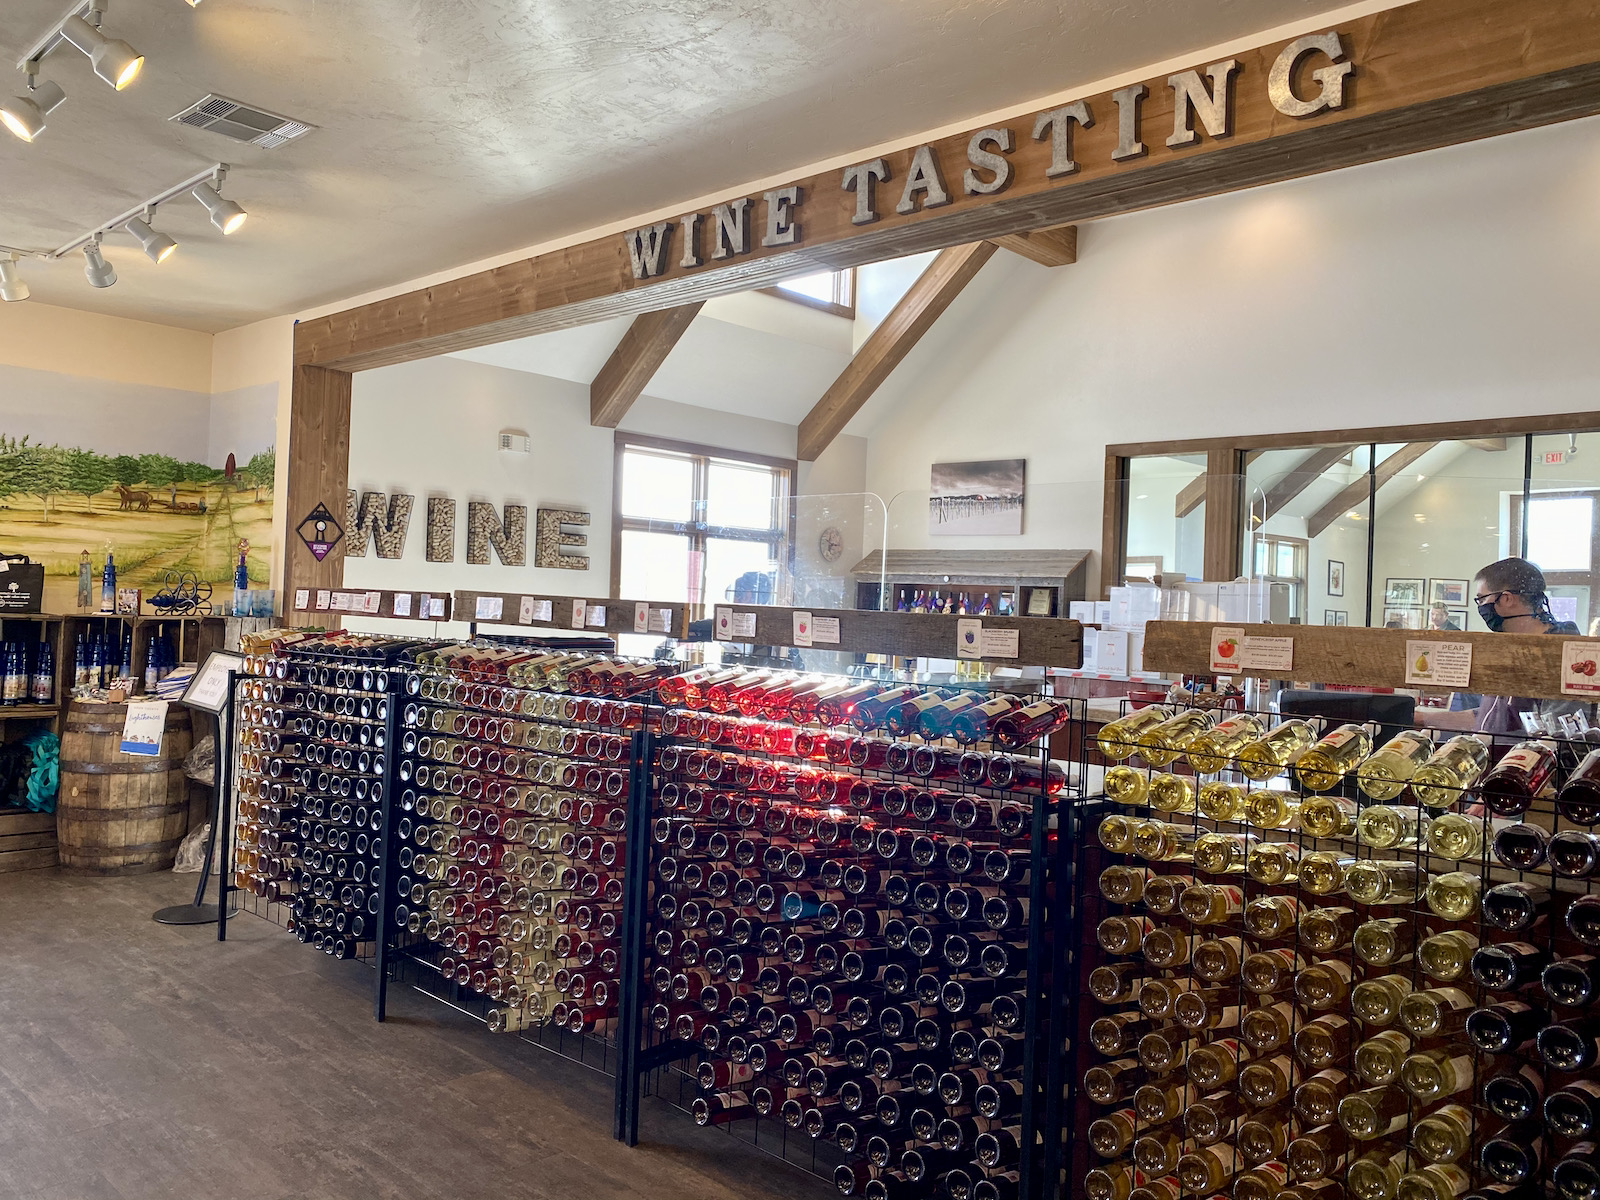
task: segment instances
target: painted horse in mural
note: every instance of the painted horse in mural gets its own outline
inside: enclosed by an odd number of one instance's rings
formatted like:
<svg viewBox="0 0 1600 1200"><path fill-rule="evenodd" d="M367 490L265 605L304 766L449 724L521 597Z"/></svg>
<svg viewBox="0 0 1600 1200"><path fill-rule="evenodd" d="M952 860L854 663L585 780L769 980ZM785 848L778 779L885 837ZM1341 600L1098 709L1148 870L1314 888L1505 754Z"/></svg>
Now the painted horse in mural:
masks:
<svg viewBox="0 0 1600 1200"><path fill-rule="evenodd" d="M130 510L149 511L152 495L146 491L136 491L129 488L125 484L117 483L116 488L119 498L119 509L125 511Z"/></svg>

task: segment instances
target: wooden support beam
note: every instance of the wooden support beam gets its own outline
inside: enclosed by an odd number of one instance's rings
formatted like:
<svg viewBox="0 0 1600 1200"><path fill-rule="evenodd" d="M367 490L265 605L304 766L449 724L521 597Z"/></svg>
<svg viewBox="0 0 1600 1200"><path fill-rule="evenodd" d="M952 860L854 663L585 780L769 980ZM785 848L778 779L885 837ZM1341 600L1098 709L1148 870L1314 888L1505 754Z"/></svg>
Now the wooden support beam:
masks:
<svg viewBox="0 0 1600 1200"><path fill-rule="evenodd" d="M590 385L591 426L616 428L703 307L703 300L691 303L638 316Z"/></svg>
<svg viewBox="0 0 1600 1200"><path fill-rule="evenodd" d="M999 246L1045 267L1055 267L1074 264L1077 260L1078 229L1074 224L1051 229L1045 229L1002 235L994 239Z"/></svg>
<svg viewBox="0 0 1600 1200"><path fill-rule="evenodd" d="M1244 484L1239 452L1231 448L1220 448L1207 452L1205 535L1203 559L1203 579L1225 581L1237 578L1242 569L1242 516Z"/></svg>
<svg viewBox="0 0 1600 1200"><path fill-rule="evenodd" d="M280 587L284 598L282 610L288 623L338 626L338 617L294 612L297 591L337 588L342 584L346 541L343 536L319 562L300 535L299 527L320 503L342 527L345 521L349 454L352 374L345 371L302 365L295 367L292 384L288 450L289 459L286 503L286 531Z"/></svg>
<svg viewBox="0 0 1600 1200"><path fill-rule="evenodd" d="M1264 522L1281 512L1308 487L1322 477L1329 469L1349 456L1353 447L1349 444L1323 447L1308 454L1270 487L1258 505L1252 504L1253 514Z"/></svg>
<svg viewBox="0 0 1600 1200"><path fill-rule="evenodd" d="M1060 170L1055 138L1032 138L1042 112L1002 122L1014 144L1006 183L971 195L958 185L976 127L884 153L862 153L861 162L882 160L885 171L866 220L858 221L858 193L842 187L843 172L833 169L720 198L750 201L749 220L760 231L783 184L800 189L796 236L751 239L749 246L713 259L708 207L664 219L648 272L634 269L627 233L614 233L297 324L294 361L348 370L388 365L617 316L629 316L777 283L785 278L1146 209L1600 113L1600 25L1591 0L1416 0L1377 12L1321 25L1302 24L1302 32L1334 33L1353 72L1337 104L1293 117L1272 101L1271 74L1292 39L1278 37L1231 53L1225 137L1195 128L1192 139L1182 138L1170 66L1128 83L1144 87L1133 154L1118 154L1122 130L1116 99L1109 91L1080 98L1094 124L1074 123L1068 144L1073 167ZM931 156L950 182L947 204L897 203L915 154ZM1292 69L1297 105L1315 96L1304 56ZM1206 74L1214 60L1199 55L1177 64ZM683 245L683 230L699 226L696 246Z"/></svg>
<svg viewBox="0 0 1600 1200"><path fill-rule="evenodd" d="M1194 478L1179 491L1175 499L1175 518L1180 519L1189 515L1206 498L1207 482L1207 475L1203 473Z"/></svg>
<svg viewBox="0 0 1600 1200"><path fill-rule="evenodd" d="M798 431L797 459L814 461L847 424L998 249L992 242L978 242L941 251L863 344L835 382L800 423Z"/></svg>
<svg viewBox="0 0 1600 1200"><path fill-rule="evenodd" d="M1507 447L1507 437L1496 437L1472 438L1462 439L1464 445L1476 449L1489 452L1497 452L1504 451Z"/></svg>
<svg viewBox="0 0 1600 1200"><path fill-rule="evenodd" d="M1365 506L1371 489L1367 475L1362 474L1307 519L1307 537L1315 538L1341 516ZM1373 473L1378 490L1437 445L1436 441L1409 442L1396 450L1378 464Z"/></svg>

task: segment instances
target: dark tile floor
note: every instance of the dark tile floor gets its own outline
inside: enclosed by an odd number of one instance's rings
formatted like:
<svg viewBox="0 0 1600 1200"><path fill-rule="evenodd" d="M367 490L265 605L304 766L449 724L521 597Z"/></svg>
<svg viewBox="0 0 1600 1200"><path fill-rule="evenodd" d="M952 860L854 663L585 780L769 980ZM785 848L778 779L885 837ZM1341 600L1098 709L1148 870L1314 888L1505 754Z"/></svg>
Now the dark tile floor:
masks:
<svg viewBox="0 0 1600 1200"><path fill-rule="evenodd" d="M4 1200L223 1200L395 1200L507 1198L514 1200L809 1200L829 1194L816 1180L647 1099L638 1148L630 1150L611 1140L612 1083L602 1075L511 1039L490 1037L478 1023L407 989L393 989L388 1023L371 1020L369 968L316 955L275 926L244 914L233 919L226 944L214 941L214 927L166 928L149 920L154 909L192 897L194 875L93 879L38 871L0 875L0 1197Z"/></svg>

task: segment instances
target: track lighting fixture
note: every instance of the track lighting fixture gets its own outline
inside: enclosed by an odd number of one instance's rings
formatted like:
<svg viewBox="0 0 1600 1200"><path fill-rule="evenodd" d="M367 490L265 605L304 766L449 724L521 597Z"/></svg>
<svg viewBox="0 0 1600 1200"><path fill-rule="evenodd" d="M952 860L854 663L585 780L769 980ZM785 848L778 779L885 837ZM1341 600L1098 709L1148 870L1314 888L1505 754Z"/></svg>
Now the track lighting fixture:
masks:
<svg viewBox="0 0 1600 1200"><path fill-rule="evenodd" d="M89 57L95 74L119 91L137 79L145 59L125 41L108 38L80 15L71 15L64 19L59 29L61 36ZM97 16L99 10L91 5L90 11Z"/></svg>
<svg viewBox="0 0 1600 1200"><path fill-rule="evenodd" d="M127 232L139 242L146 256L156 263L164 262L178 247L177 242L168 235L153 230L148 222L152 213L148 211L144 217L132 217L123 225Z"/></svg>
<svg viewBox="0 0 1600 1200"><path fill-rule="evenodd" d="M52 81L34 84L30 75L29 94L12 98L0 103L0 120L13 135L27 142L33 141L46 127L46 117L66 99L62 88Z"/></svg>
<svg viewBox="0 0 1600 1200"><path fill-rule="evenodd" d="M113 266L105 258L101 248L104 235L121 229L138 242L146 256L158 264L166 261L179 246L172 237L151 227L158 206L189 193L204 204L214 225L225 234L236 231L247 215L240 206L221 197L218 190L226 180L230 165L216 162L209 169L191 176L146 199L141 204L97 226L53 250L0 246L0 300L11 301L26 299L30 291L18 273L17 260L24 256L57 261L76 251L83 250L85 275L92 287L105 288L116 284L118 276Z"/></svg>
<svg viewBox="0 0 1600 1200"><path fill-rule="evenodd" d="M83 249L86 262L85 274L92 286L96 288L106 288L115 284L117 280L116 272L112 266L103 256L100 249L99 237L97 233L93 239L84 245Z"/></svg>
<svg viewBox="0 0 1600 1200"><path fill-rule="evenodd" d="M30 289L20 276L17 264L17 257L15 253L6 253L0 260L0 300L7 302L25 301L30 295Z"/></svg>
<svg viewBox="0 0 1600 1200"><path fill-rule="evenodd" d="M211 223L225 235L235 232L245 221L247 214L239 205L220 196L214 185L206 183L201 183L192 189L192 195L203 204L210 214Z"/></svg>

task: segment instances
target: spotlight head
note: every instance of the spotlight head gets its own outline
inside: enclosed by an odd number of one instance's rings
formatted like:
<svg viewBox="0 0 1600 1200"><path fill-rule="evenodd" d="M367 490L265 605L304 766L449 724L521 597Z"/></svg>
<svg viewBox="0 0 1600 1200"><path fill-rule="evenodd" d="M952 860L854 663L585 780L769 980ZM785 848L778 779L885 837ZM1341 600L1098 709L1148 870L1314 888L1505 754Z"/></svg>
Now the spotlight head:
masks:
<svg viewBox="0 0 1600 1200"><path fill-rule="evenodd" d="M235 232L245 221L247 214L240 206L221 197L213 186L202 182L192 189L192 195L201 202L210 215L211 223L225 235Z"/></svg>
<svg viewBox="0 0 1600 1200"><path fill-rule="evenodd" d="M124 41L108 38L77 14L65 18L60 28L64 38L89 57L95 74L119 91L133 82L137 78L145 59Z"/></svg>
<svg viewBox="0 0 1600 1200"><path fill-rule="evenodd" d="M32 88L29 95L12 98L0 103L0 120L12 134L27 142L33 141L46 127L45 117L65 100L65 94L61 87L52 81L46 81Z"/></svg>
<svg viewBox="0 0 1600 1200"><path fill-rule="evenodd" d="M29 298L30 290L26 282L21 279L14 254L0 258L0 300L7 302L23 301Z"/></svg>
<svg viewBox="0 0 1600 1200"><path fill-rule="evenodd" d="M162 263L178 248L178 244L170 236L153 230L144 219L136 217L127 221L124 227L140 244L145 254L155 263Z"/></svg>
<svg viewBox="0 0 1600 1200"><path fill-rule="evenodd" d="M104 259L97 241L91 241L83 247L86 262L85 274L91 285L97 288L108 288L117 282L116 272L111 264Z"/></svg>

